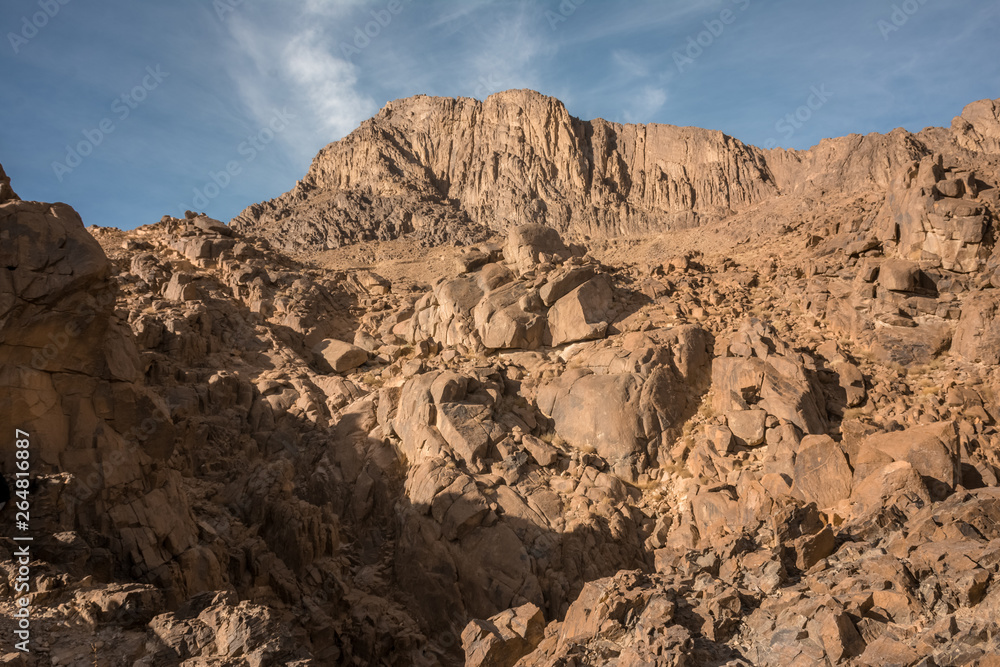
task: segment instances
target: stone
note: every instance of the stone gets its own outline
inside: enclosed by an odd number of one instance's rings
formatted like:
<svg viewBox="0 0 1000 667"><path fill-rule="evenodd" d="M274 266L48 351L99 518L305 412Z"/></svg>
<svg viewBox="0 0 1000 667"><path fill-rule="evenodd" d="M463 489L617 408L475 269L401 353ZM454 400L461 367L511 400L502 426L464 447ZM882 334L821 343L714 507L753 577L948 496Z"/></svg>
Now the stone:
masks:
<svg viewBox="0 0 1000 667"><path fill-rule="evenodd" d="M518 660L535 649L544 637L544 618L540 609L533 604L529 603L519 607L502 612L485 621L475 620L470 622L462 632L462 643L465 654L465 664L471 667L513 667Z"/></svg>
<svg viewBox="0 0 1000 667"><path fill-rule="evenodd" d="M345 373L357 368L368 361L368 352L361 348L346 342L334 339L325 339L314 347L313 353L320 368L326 372Z"/></svg>
<svg viewBox="0 0 1000 667"><path fill-rule="evenodd" d="M850 501L856 505L855 516L865 516L901 501L905 510L918 509L931 502L931 497L920 475L908 461L895 461L856 481L853 486Z"/></svg>
<svg viewBox="0 0 1000 667"><path fill-rule="evenodd" d="M164 298L175 301L192 301L196 300L200 297L200 293L197 287L192 281L193 277L189 274L181 273L174 273L171 277L169 282L164 288Z"/></svg>
<svg viewBox="0 0 1000 667"><path fill-rule="evenodd" d="M590 265L584 266L569 266L550 275L545 283L539 290L539 295L544 305L550 307L567 294L595 276L595 267Z"/></svg>
<svg viewBox="0 0 1000 667"><path fill-rule="evenodd" d="M821 433L825 431L826 420L825 401L820 402L821 390L810 381L802 364L796 360L778 355L766 357L717 357L712 363L713 406L717 412L728 414L736 410L762 409L768 414L788 421L806 433Z"/></svg>
<svg viewBox="0 0 1000 667"><path fill-rule="evenodd" d="M937 499L942 499L951 493L961 478L959 442L954 422L941 422L890 433L883 433L870 436L862 443L861 448L873 448L888 456L894 461L905 461L911 464L914 470L920 474L932 496Z"/></svg>
<svg viewBox="0 0 1000 667"><path fill-rule="evenodd" d="M201 230L227 236L232 235L232 230L223 223L207 216L201 215L193 219L194 226Z"/></svg>
<svg viewBox="0 0 1000 667"><path fill-rule="evenodd" d="M641 379L634 375L606 375L584 374L574 378L568 375L560 385L548 387L539 400L539 409L554 420L556 431L573 446L584 451L594 451L604 458L617 459L637 453L644 441L644 432L639 407L642 385Z"/></svg>
<svg viewBox="0 0 1000 667"><path fill-rule="evenodd" d="M1000 364L1000 319L997 314L1000 309L1000 297L993 289L970 295L963 303L961 317L954 333L951 348L952 353L970 362L991 365Z"/></svg>
<svg viewBox="0 0 1000 667"><path fill-rule="evenodd" d="M604 275L597 275L559 299L548 311L548 326L551 338L551 345L555 346L567 343L602 338L606 334L608 325L608 314L613 298L613 291L609 281Z"/></svg>
<svg viewBox="0 0 1000 667"><path fill-rule="evenodd" d="M752 410L738 410L727 413L726 418L728 427L738 444L748 447L757 447L765 442L765 425L767 414L764 410L754 409Z"/></svg>
<svg viewBox="0 0 1000 667"><path fill-rule="evenodd" d="M810 637L816 636L823 646L827 654L834 664L838 664L844 661L861 655L867 647L848 614L831 610L821 610L817 615L808 625Z"/></svg>
<svg viewBox="0 0 1000 667"><path fill-rule="evenodd" d="M904 292L915 292L920 286L920 269L915 263L901 260L889 260L882 263L879 269L878 283L880 287L891 291Z"/></svg>
<svg viewBox="0 0 1000 667"><path fill-rule="evenodd" d="M508 234L504 248L504 257L508 263L514 266L518 274L523 274L533 269L539 262L543 254L552 257L568 258L569 252L557 231L551 227L538 224L527 224L512 228Z"/></svg>
<svg viewBox="0 0 1000 667"><path fill-rule="evenodd" d="M534 436L526 434L522 438L522 444L540 466L548 466L553 464L558 458L558 453L556 449L549 444Z"/></svg>
<svg viewBox="0 0 1000 667"><path fill-rule="evenodd" d="M2 165L0 165L0 204L9 201L16 201L20 199L12 189L10 179L3 170Z"/></svg>
<svg viewBox="0 0 1000 667"><path fill-rule="evenodd" d="M820 509L830 508L851 496L853 473L842 450L829 436L806 436L802 441L795 458L793 478L792 495L808 503L815 502Z"/></svg>

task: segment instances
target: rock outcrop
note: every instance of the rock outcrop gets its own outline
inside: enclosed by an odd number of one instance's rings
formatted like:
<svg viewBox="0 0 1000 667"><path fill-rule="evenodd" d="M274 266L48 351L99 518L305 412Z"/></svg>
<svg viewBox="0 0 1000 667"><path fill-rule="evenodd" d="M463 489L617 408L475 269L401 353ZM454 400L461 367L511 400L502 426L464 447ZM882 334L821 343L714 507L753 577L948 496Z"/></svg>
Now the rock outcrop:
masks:
<svg viewBox="0 0 1000 667"><path fill-rule="evenodd" d="M969 105L949 130L930 130L914 135L899 129L887 135L854 136L825 140L809 151L761 150L718 132L665 125L622 125L601 120L584 121L574 118L559 101L525 89L491 94L485 101L418 96L392 102L351 134L323 149L296 188L276 199L251 206L229 223L244 233L263 236L282 248L332 248L356 241L405 237L422 243L473 242L528 222L550 226L572 239L636 236L698 226L728 218L781 196L829 199L873 190L889 195L895 217L904 219L899 241L903 255L923 251L949 265L968 269L980 254L982 209L971 202L939 201L959 172L932 193L923 174L908 195L895 183L917 175L912 166L941 152L966 156L970 151L1000 154L997 102L987 100ZM976 176L966 174L974 198Z"/></svg>
<svg viewBox="0 0 1000 667"><path fill-rule="evenodd" d="M45 639L22 664L447 665L987 665L1000 650L1000 415L997 343L1000 266L995 233L1000 181L995 102L971 104L951 128L827 140L810 151L759 150L710 131L578 121L554 100L522 90L483 101L419 98L393 103L355 133L324 150L295 192L251 209L231 227L194 212L128 231L87 227L67 205L20 201L0 168L0 378L5 406L0 428L30 433L30 479L13 486L31 498L33 636ZM14 627L19 542L0 538L0 618ZM403 239L311 252L362 238ZM1 471L13 482L20 459L9 456Z"/></svg>
<svg viewBox="0 0 1000 667"><path fill-rule="evenodd" d="M419 96L391 103L354 133L320 151L308 174L286 196L248 208L230 224L244 233L264 235L280 246L334 247L356 240L393 238L405 234L433 242L476 239L478 235L536 221L575 236L615 236L697 225L700 220L716 220L777 193L760 152L718 132L667 126L624 126L600 120L580 122L557 100L526 90L494 94L485 101Z"/></svg>

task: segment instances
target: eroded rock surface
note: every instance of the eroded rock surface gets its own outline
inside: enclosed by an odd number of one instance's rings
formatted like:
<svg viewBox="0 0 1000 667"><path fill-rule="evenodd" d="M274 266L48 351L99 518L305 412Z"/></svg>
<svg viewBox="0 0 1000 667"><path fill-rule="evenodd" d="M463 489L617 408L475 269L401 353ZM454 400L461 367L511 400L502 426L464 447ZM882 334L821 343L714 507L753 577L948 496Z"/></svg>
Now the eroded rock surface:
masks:
<svg viewBox="0 0 1000 667"><path fill-rule="evenodd" d="M951 128L827 140L810 151L759 151L716 133L687 128L626 126L574 120L556 100L516 90L483 101L416 98L392 104L352 135L324 149L294 193L250 209L231 227L196 213L127 231L85 227L69 206L20 201L0 169L0 372L6 404L0 426L32 433L33 607L40 650L24 664L747 665L987 665L1000 651L1000 495L1000 392L995 345L1000 262L994 248L1000 172L995 102L971 104ZM16 543L0 539L0 617L12 622ZM414 256L395 241L309 253L368 237L437 245Z"/></svg>

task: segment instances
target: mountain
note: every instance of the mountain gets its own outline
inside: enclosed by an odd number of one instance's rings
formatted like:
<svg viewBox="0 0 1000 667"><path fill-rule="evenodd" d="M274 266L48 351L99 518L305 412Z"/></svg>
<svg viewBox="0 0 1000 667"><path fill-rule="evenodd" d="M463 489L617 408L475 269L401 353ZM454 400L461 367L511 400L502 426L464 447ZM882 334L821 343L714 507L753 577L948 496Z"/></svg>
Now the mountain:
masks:
<svg viewBox="0 0 1000 667"><path fill-rule="evenodd" d="M601 120L582 121L570 115L562 102L527 89L493 94L484 101L419 96L392 102L351 134L321 150L304 178L289 192L273 200L251 206L229 223L241 232L266 237L277 247L321 250L363 240L385 240L403 237L427 243L474 242L518 224L535 222L554 227L570 240L639 236L705 225L783 196L823 198L873 190L882 193L915 162L937 153L955 157L996 148L997 104L989 101L971 104L948 130L930 129L915 135L899 130L886 135L851 136L824 141L809 151L761 150L715 131L660 125L622 125Z"/></svg>
<svg viewBox="0 0 1000 667"><path fill-rule="evenodd" d="M481 102L420 97L393 103L351 135L323 150L297 189L226 224L194 212L128 231L90 226L67 204L22 201L0 167L0 406L0 429L9 444L0 468L14 494L4 510L0 619L15 640L2 662L29 665L441 665L551 667L558 665L992 665L1000 651L1000 297L1000 102L971 103L950 128L825 140L809 151L760 150L707 130L577 121L555 99L515 90Z"/></svg>

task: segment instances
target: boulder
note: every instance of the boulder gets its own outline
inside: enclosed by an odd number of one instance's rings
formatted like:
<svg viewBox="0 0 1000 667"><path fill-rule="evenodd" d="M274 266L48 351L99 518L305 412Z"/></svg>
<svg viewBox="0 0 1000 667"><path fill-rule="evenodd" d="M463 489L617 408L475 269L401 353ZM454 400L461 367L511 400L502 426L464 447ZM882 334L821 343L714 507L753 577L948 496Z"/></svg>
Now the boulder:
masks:
<svg viewBox="0 0 1000 667"><path fill-rule="evenodd" d="M224 223L220 221L204 215L199 215L192 220L194 226L203 231L229 236L234 232Z"/></svg>
<svg viewBox="0 0 1000 667"><path fill-rule="evenodd" d="M953 337L951 349L952 353L970 362L994 365L1000 363L1000 318L997 313L1000 308L1000 290L987 290L982 292L975 293L966 298L962 305L962 314Z"/></svg>
<svg viewBox="0 0 1000 667"><path fill-rule="evenodd" d="M748 447L757 447L765 442L765 425L767 414L764 410L756 409L750 410L737 410L729 412L726 416L728 428L736 439L738 444Z"/></svg>
<svg viewBox="0 0 1000 667"><path fill-rule="evenodd" d="M546 306L551 306L561 298L595 276L596 270L591 264L582 266L568 266L550 274L546 282L539 290L539 295Z"/></svg>
<svg viewBox="0 0 1000 667"><path fill-rule="evenodd" d="M539 465L545 467L550 465L556 461L558 457L558 452L553 446L534 436L526 434L522 438L522 445L535 460Z"/></svg>
<svg viewBox="0 0 1000 667"><path fill-rule="evenodd" d="M484 346L491 349L535 349L541 346L545 327L545 318L542 312L542 305L536 294L522 282L512 282L499 287L485 295L475 308L473 314L474 325Z"/></svg>
<svg viewBox="0 0 1000 667"><path fill-rule="evenodd" d="M879 267L878 284L883 288L891 291L904 292L912 292L917 290L920 284L920 269L916 263L903 260L887 260Z"/></svg>
<svg viewBox="0 0 1000 667"><path fill-rule="evenodd" d="M554 420L556 432L575 448L595 452L607 459L615 460L635 454L645 449L645 438L639 404L642 391L642 378L633 374L599 375L587 372L565 374L559 381L545 386L538 397L539 409Z"/></svg>
<svg viewBox="0 0 1000 667"><path fill-rule="evenodd" d="M829 436L805 436L795 457L793 480L792 495L808 503L814 502L821 509L827 509L850 497L853 473L842 450Z"/></svg>
<svg viewBox="0 0 1000 667"><path fill-rule="evenodd" d="M193 282L193 275L186 273L174 273L164 288L163 295L165 299L176 301L190 301L197 300L200 295L198 288Z"/></svg>
<svg viewBox="0 0 1000 667"><path fill-rule="evenodd" d="M548 324L552 345L557 346L566 343L602 338L606 334L608 325L608 312L613 302L613 290L607 277L602 274L592 278L556 301L548 313Z"/></svg>
<svg viewBox="0 0 1000 667"><path fill-rule="evenodd" d="M724 414L756 408L793 424L806 433L823 433L826 429L825 401L822 397L822 391L811 382L801 362L793 358L774 356L766 358L717 357L712 364L713 406L717 412Z"/></svg>
<svg viewBox="0 0 1000 667"><path fill-rule="evenodd" d="M544 637L544 618L540 609L533 604L528 603L516 608L504 611L485 621L479 620L472 620L462 632L462 645L465 652L465 666L470 667L513 667L518 660L535 649Z"/></svg>
<svg viewBox="0 0 1000 667"><path fill-rule="evenodd" d="M854 507L853 511L855 516L860 517L879 512L885 508L894 507L906 513L918 509L931 502L931 498L921 477L911 464L906 461L895 461L871 473L864 478L854 482L850 500Z"/></svg>
<svg viewBox="0 0 1000 667"><path fill-rule="evenodd" d="M529 272L538 264L542 255L546 255L552 258L567 259L570 255L569 250L563 242L558 232L551 227L538 224L528 224L510 228L503 251L504 259L514 267L519 275Z"/></svg>
<svg viewBox="0 0 1000 667"><path fill-rule="evenodd" d="M318 366L325 372L345 373L362 365L368 361L368 352L361 348L349 343L334 339L324 339L312 349Z"/></svg>
<svg viewBox="0 0 1000 667"><path fill-rule="evenodd" d="M960 482L961 474L959 436L954 422L942 422L912 428L901 431L877 434L868 437L862 444L862 451L866 448L872 448L888 456L894 461L904 461L910 464L922 478L934 498L941 499L949 495Z"/></svg>
<svg viewBox="0 0 1000 667"><path fill-rule="evenodd" d="M15 200L19 200L19 198L13 190L11 186L9 177L5 173L1 164L0 166L0 204L1 204L7 201Z"/></svg>

